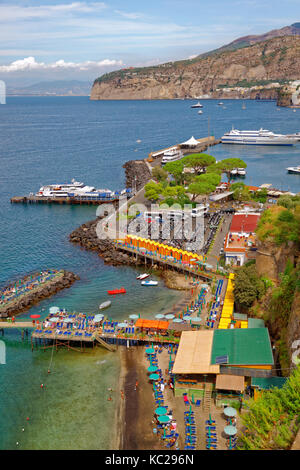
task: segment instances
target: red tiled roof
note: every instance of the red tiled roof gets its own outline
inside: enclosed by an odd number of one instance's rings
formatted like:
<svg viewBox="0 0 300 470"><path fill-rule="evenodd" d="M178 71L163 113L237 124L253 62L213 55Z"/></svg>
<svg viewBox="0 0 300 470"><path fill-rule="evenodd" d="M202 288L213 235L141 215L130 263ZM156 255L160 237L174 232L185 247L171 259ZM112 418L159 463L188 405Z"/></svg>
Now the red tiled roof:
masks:
<svg viewBox="0 0 300 470"><path fill-rule="evenodd" d="M245 232L249 233L251 232L255 232L258 222L260 216L259 215L251 214L235 214L233 217L232 222L230 228L230 232Z"/></svg>

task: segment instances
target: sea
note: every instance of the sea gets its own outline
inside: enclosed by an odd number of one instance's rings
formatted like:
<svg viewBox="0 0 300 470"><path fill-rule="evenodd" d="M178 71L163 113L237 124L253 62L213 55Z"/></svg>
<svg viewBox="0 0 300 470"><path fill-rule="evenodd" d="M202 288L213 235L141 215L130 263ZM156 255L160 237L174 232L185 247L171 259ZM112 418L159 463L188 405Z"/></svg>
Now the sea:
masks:
<svg viewBox="0 0 300 470"><path fill-rule="evenodd" d="M197 138L213 135L219 138L233 126L238 129L268 129L278 133L300 132L300 110L277 107L275 102L268 102L244 100L245 110L241 100L225 100L221 107L216 100L203 100L203 115L190 107L193 101L185 100L139 101L90 101L88 97L8 97L6 105L0 105L0 216L0 287L16 281L26 274L48 268L71 270L81 278L71 287L42 302L19 317L27 320L33 312L45 317L51 306L58 306L73 312L97 313L102 302L108 299L107 289L126 287L127 294L112 299L112 306L106 312L111 319L123 320L134 312L146 318L154 318L156 314L171 310L181 298L181 293L166 288L161 280L156 288L143 288L135 277L142 272L130 267L108 267L96 253L86 251L70 243L68 237L72 230L96 217L96 208L87 206L27 205L10 203L10 198L35 192L44 184L71 182L72 178L95 187L119 190L125 187L124 163L129 160L145 158L150 152L182 142L193 136ZM6 364L0 364L0 449L111 449L118 429L115 412L119 391L117 387L120 370L119 355L99 348L81 353L75 351L31 350L29 339L22 339L19 331L6 331L4 337L0 337L6 348ZM209 152L218 160L229 157L241 157L247 164L246 183L258 186L267 182L279 189L300 192L300 176L287 174L286 167L300 165L300 145L289 147L266 147L221 145L210 147ZM108 388L113 388L112 401L108 401Z"/></svg>

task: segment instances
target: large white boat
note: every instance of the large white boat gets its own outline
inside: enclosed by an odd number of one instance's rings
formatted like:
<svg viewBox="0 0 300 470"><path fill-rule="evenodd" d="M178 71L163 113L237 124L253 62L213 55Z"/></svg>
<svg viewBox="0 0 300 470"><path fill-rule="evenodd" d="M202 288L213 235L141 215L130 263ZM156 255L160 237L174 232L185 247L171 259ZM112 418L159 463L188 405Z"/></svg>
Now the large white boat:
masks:
<svg viewBox="0 0 300 470"><path fill-rule="evenodd" d="M172 162L178 160L180 160L184 156L182 152L180 150L176 148L172 148L164 152L162 159L162 165L167 164L165 163Z"/></svg>
<svg viewBox="0 0 300 470"><path fill-rule="evenodd" d="M81 182L78 182L73 179L71 183L53 184L42 186L39 190L35 195L39 197L56 198L80 198L81 200L86 199L90 200L95 199L115 199L132 192L128 188L120 192L114 192L108 189L97 189L92 186L88 186Z"/></svg>
<svg viewBox="0 0 300 470"><path fill-rule="evenodd" d="M191 105L191 108L203 108L203 106L199 101L195 104Z"/></svg>
<svg viewBox="0 0 300 470"><path fill-rule="evenodd" d="M296 174L300 174L300 166L296 166L298 167L288 167L287 169L288 173Z"/></svg>
<svg viewBox="0 0 300 470"><path fill-rule="evenodd" d="M290 146L295 144L297 140L296 138L290 137L280 134L274 134L273 132L261 128L260 130L255 130L251 131L246 130L242 131L241 130L233 129L229 132L224 134L221 139L222 143L227 144L233 144L256 145L279 145Z"/></svg>

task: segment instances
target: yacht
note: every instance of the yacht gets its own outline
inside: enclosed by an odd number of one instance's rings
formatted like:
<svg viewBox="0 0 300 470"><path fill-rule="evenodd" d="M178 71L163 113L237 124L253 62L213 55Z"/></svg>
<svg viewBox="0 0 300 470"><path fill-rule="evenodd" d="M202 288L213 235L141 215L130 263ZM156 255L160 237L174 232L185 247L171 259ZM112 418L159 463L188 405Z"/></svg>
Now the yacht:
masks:
<svg viewBox="0 0 300 470"><path fill-rule="evenodd" d="M203 106L199 101L195 104L191 105L191 108L203 108Z"/></svg>
<svg viewBox="0 0 300 470"><path fill-rule="evenodd" d="M221 139L222 143L227 144L234 144L257 145L278 145L291 146L296 143L297 139L295 138L280 134L274 134L273 132L261 128L260 130L256 130L250 131L246 130L244 131L233 129L229 132L225 133Z"/></svg>
<svg viewBox="0 0 300 470"><path fill-rule="evenodd" d="M108 189L97 189L92 186L88 186L83 183L72 180L72 182L70 183L43 185L35 195L39 197L56 198L79 198L82 200L86 199L90 200L95 199L106 199L106 200L118 198L123 195L128 193L132 190L127 189L120 192L114 192Z"/></svg>
<svg viewBox="0 0 300 470"><path fill-rule="evenodd" d="M162 159L162 165L166 164L166 163L175 161L180 159L184 156L182 152L179 150L175 148L171 149L170 149L164 152Z"/></svg>
<svg viewBox="0 0 300 470"><path fill-rule="evenodd" d="M288 173L296 174L300 174L300 166L296 166L298 167L288 167L287 169Z"/></svg>

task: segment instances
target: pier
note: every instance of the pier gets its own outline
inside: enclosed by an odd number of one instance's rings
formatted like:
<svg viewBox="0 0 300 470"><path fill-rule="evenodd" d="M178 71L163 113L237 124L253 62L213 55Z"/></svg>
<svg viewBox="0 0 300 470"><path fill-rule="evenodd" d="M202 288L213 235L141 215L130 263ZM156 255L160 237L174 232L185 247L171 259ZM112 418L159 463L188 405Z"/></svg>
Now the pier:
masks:
<svg viewBox="0 0 300 470"><path fill-rule="evenodd" d="M98 205L108 203L116 203L119 199L118 197L112 198L87 197L86 196L78 197L80 196L68 197L51 197L28 195L30 196L20 196L12 197L10 200L11 203L31 204L35 204L39 203L44 204L49 204L72 205Z"/></svg>

